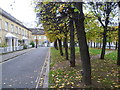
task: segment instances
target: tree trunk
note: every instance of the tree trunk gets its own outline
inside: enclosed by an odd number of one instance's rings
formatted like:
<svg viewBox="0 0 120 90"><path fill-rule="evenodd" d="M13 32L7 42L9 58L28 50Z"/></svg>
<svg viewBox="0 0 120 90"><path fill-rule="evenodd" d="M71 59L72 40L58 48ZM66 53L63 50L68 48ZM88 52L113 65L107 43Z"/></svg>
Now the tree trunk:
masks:
<svg viewBox="0 0 120 90"><path fill-rule="evenodd" d="M74 35L74 24L72 18L70 21L70 65L71 67L75 67L75 48Z"/></svg>
<svg viewBox="0 0 120 90"><path fill-rule="evenodd" d="M101 47L101 41L100 43L100 49Z"/></svg>
<svg viewBox="0 0 120 90"><path fill-rule="evenodd" d="M65 49L65 46L66 40L64 38L63 46Z"/></svg>
<svg viewBox="0 0 120 90"><path fill-rule="evenodd" d="M95 41L94 43L94 49L95 47Z"/></svg>
<svg viewBox="0 0 120 90"><path fill-rule="evenodd" d="M67 35L65 35L64 43L65 51L66 60L69 60L68 55L68 44L67 39Z"/></svg>
<svg viewBox="0 0 120 90"><path fill-rule="evenodd" d="M107 32L107 27L108 26L104 27L103 38L103 43L101 55L100 59L104 59L106 46L106 42L107 34L106 36Z"/></svg>
<svg viewBox="0 0 120 90"><path fill-rule="evenodd" d="M118 44L116 40L115 49L116 51L118 47Z"/></svg>
<svg viewBox="0 0 120 90"><path fill-rule="evenodd" d="M91 49L92 47L92 39L91 41Z"/></svg>
<svg viewBox="0 0 120 90"><path fill-rule="evenodd" d="M90 46L89 43L89 38L87 41L88 48Z"/></svg>
<svg viewBox="0 0 120 90"><path fill-rule="evenodd" d="M81 2L77 2L75 5L78 9L80 12L81 13L76 15L78 15L77 18L76 20L75 18L75 23L76 27L78 40L79 44L79 48L81 59L82 66L83 72L83 80L85 85L91 85L91 66L89 53L87 44L85 31L84 24L84 19L83 6L82 8L83 3Z"/></svg>
<svg viewBox="0 0 120 90"><path fill-rule="evenodd" d="M54 47L57 51L58 49L57 38L54 42Z"/></svg>
<svg viewBox="0 0 120 90"><path fill-rule="evenodd" d="M117 65L119 65L120 67L120 22L119 22L118 35L118 52L117 61ZM119 0L119 5L120 5L120 1ZM120 6L119 7L120 10Z"/></svg>
<svg viewBox="0 0 120 90"><path fill-rule="evenodd" d="M111 49L111 42L109 42L109 49Z"/></svg>
<svg viewBox="0 0 120 90"><path fill-rule="evenodd" d="M62 56L63 56L62 44L62 43L61 39L58 39L59 47L61 57Z"/></svg>

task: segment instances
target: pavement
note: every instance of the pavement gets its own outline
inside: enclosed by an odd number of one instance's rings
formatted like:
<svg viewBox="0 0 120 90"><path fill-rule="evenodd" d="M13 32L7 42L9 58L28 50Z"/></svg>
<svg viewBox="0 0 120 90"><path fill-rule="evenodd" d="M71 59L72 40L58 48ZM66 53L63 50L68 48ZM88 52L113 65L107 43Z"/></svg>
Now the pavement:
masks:
<svg viewBox="0 0 120 90"><path fill-rule="evenodd" d="M48 86L48 80L49 68L50 52L48 47L42 47L40 48L39 48L35 49L37 48L26 50L27 51L22 51L22 52L18 54L18 52L13 53L15 54L9 53L8 57L7 54L4 56L2 57L5 57L4 60L8 59L6 60L8 61L2 62L2 88L43 88L43 86L47 88ZM11 58L11 55L13 55L15 56ZM40 84L41 82L42 80L42 85ZM10 56L10 59L7 58ZM44 78L43 76L44 74Z"/></svg>
<svg viewBox="0 0 120 90"><path fill-rule="evenodd" d="M0 63L1 63L8 60L23 54L31 50L36 49L34 48L28 48L30 49L26 49L19 51L12 52L5 54L0 55Z"/></svg>

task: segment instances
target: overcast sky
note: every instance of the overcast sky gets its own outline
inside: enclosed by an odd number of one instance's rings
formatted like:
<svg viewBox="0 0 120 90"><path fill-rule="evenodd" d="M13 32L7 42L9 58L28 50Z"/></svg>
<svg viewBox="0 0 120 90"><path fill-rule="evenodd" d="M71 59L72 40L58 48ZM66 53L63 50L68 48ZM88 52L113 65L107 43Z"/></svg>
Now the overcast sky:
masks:
<svg viewBox="0 0 120 90"><path fill-rule="evenodd" d="M0 0L0 7L9 13L17 19L21 21L21 22L25 22L23 23L28 27L36 27L36 23L35 22L36 18L36 14L35 14L33 5L31 4L34 2L31 2L35 0Z"/></svg>
<svg viewBox="0 0 120 90"><path fill-rule="evenodd" d="M26 25L27 23L27 27L34 27L37 25L35 23L36 17L33 6L31 3L32 3L32 0L0 0L0 7L9 13L17 19L20 20L20 21L25 23Z"/></svg>

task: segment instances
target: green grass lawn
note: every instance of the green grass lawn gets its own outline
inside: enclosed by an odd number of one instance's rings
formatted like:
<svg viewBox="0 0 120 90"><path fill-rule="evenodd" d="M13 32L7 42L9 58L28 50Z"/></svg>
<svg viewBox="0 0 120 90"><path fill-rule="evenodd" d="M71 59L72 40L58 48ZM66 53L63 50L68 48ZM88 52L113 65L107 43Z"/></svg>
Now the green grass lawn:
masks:
<svg viewBox="0 0 120 90"><path fill-rule="evenodd" d="M96 55L101 54L101 49L99 48L89 48L89 51L90 55ZM76 52L74 53L79 53L79 47L76 47L75 50ZM116 53L118 52L115 52L110 55L114 55L116 58ZM108 51L110 50L105 50ZM109 56L108 55L108 57L109 57Z"/></svg>
<svg viewBox="0 0 120 90"><path fill-rule="evenodd" d="M56 63L58 63L62 61L65 61L65 50L63 48L64 55L62 56L60 56L60 54L59 50L54 49L56 48L51 48L51 66L52 66ZM76 58L79 54L79 48L77 47L76 46L75 50ZM70 56L70 49L68 49L68 52ZM56 62L56 60L57 60L57 61Z"/></svg>
<svg viewBox="0 0 120 90"><path fill-rule="evenodd" d="M80 70L82 70L80 61L78 64L78 58L76 58L76 66L77 67L73 68L69 66L69 61L67 61L65 60L65 56L60 56L60 55L59 51L54 49L55 48L51 48L51 60L50 65L49 82L49 88L86 88L86 86L83 86L83 84L81 80L82 78L82 74L81 76ZM119 68L116 64L116 61L114 57L112 56L116 55L116 51L114 51L111 53L106 55L106 59L104 60L97 59L95 60L91 60L92 74L92 81L93 85L90 87L97 88L116 88L120 87L120 86L117 80L120 76L120 74L118 73L120 70L120 66ZM90 48L90 53L91 55L95 55L100 54L100 51L102 50L98 49ZM79 48L76 48L76 54L79 54Z"/></svg>
<svg viewBox="0 0 120 90"><path fill-rule="evenodd" d="M117 51L113 51L113 52L105 55L105 58L108 59L113 60L117 60Z"/></svg>
<svg viewBox="0 0 120 90"><path fill-rule="evenodd" d="M89 48L89 51L90 55L96 55L101 53L101 49L93 48ZM75 49L75 53L79 53L79 47L76 47Z"/></svg>
<svg viewBox="0 0 120 90"><path fill-rule="evenodd" d="M56 63L58 63L62 61L65 61L65 56L61 56L59 50L54 49L56 48L51 48L51 62L50 66L52 66Z"/></svg>
<svg viewBox="0 0 120 90"><path fill-rule="evenodd" d="M101 53L101 49L93 48L89 48L89 51L90 55L96 55Z"/></svg>

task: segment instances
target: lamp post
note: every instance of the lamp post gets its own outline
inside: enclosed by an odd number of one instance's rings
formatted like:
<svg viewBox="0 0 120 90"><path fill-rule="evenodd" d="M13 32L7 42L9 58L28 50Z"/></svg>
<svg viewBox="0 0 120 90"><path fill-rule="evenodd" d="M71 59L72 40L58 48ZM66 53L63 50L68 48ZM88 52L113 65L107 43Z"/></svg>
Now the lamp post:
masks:
<svg viewBox="0 0 120 90"><path fill-rule="evenodd" d="M37 35L39 35L39 29L37 29L36 34L36 47L37 49L38 40Z"/></svg>
<svg viewBox="0 0 120 90"><path fill-rule="evenodd" d="M36 34L36 49L37 47L37 42L38 44L37 36Z"/></svg>

